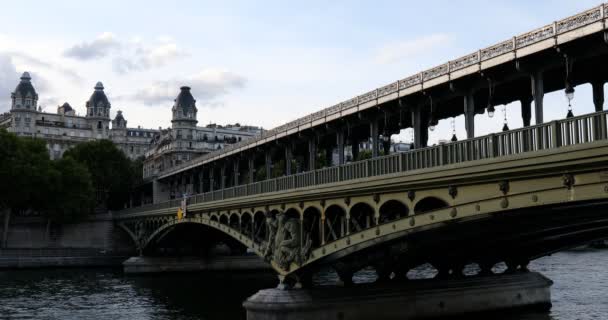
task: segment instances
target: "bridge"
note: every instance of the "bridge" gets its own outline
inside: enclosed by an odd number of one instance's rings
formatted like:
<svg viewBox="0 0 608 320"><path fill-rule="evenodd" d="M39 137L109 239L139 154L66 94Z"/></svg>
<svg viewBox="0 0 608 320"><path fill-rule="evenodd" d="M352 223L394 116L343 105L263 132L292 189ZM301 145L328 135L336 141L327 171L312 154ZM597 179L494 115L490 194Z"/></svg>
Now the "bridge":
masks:
<svg viewBox="0 0 608 320"><path fill-rule="evenodd" d="M404 278L408 270L425 263L433 264L443 278L462 274L463 266L477 262L481 274L488 273L497 262L505 262L510 270L525 270L529 261L554 252L608 236L608 218L604 213L608 205L608 115L604 108L604 85L608 79L608 3L591 9L368 92L269 131L254 139L242 142L148 177L153 190L154 203L117 212L114 220L132 237L142 255L162 254L163 243L172 242L175 246L193 248L220 241L243 253L247 249L269 262L285 285L309 285L312 274L327 265L335 269L345 284L351 283L354 271L373 265L380 279ZM577 85L591 83L596 113L574 116L570 111L564 119L543 122L544 93L563 90L570 99ZM520 101L524 128L475 136L475 115L495 113L495 106ZM440 121L464 114L467 139L428 147L428 132ZM408 152L390 153L390 137L405 128L414 128L413 148ZM360 159L360 141L371 141L371 159ZM182 205L181 193L193 194ZM185 208L185 216L177 216L178 208ZM532 112L536 123L531 125ZM347 150L353 157L348 161Z"/></svg>

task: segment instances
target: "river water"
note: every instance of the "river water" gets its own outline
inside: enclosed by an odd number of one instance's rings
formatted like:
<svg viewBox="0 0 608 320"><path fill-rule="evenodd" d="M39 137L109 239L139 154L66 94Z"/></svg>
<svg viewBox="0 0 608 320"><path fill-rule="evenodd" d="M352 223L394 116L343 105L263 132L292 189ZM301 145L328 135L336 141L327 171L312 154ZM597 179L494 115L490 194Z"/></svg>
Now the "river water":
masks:
<svg viewBox="0 0 608 320"><path fill-rule="evenodd" d="M226 273L202 274L182 274L139 276L125 276L119 270L103 269L63 269L51 270L0 271L0 319L168 319L205 319L209 320L244 319L245 313L241 306L242 301L260 289L275 286L276 278L269 274L230 274ZM554 280L555 284L552 288L553 308L549 313L502 313L498 315L484 316L484 319L555 320L584 319L608 319L608 250L584 250L564 252L534 261L530 267ZM358 277L367 277L364 272Z"/></svg>

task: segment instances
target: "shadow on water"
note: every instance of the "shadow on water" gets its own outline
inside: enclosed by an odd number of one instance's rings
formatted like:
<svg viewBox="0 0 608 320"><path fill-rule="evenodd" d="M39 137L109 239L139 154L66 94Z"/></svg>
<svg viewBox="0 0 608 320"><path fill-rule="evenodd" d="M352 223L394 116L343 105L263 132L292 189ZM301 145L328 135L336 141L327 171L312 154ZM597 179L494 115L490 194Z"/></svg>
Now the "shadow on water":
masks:
<svg viewBox="0 0 608 320"><path fill-rule="evenodd" d="M176 320L203 319L208 320L245 319L245 311L241 305L245 299L259 290L276 286L277 280L272 273L197 273L155 274L143 276L124 276L120 270L104 269L40 269L38 270L0 271L0 319L131 319ZM553 307L550 312L509 311L453 317L447 319L548 320L592 319L608 319L608 250L585 250L564 252L532 262L529 268L540 272L553 280L552 295ZM372 282L375 278L373 270L364 269L355 276L355 283ZM315 278L319 285L335 282L337 276L330 271ZM430 272L423 268L415 271L423 275Z"/></svg>

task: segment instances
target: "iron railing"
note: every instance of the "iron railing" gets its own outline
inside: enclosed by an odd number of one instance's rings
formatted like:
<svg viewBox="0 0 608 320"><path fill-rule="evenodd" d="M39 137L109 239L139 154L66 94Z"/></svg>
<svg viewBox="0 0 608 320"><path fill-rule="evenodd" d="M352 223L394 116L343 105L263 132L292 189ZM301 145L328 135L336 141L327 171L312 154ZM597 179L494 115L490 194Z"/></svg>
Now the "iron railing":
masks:
<svg viewBox="0 0 608 320"><path fill-rule="evenodd" d="M320 169L214 191L196 195L190 197L187 204L193 204L295 189L397 173L430 168L465 162L506 156L591 142L608 139L608 111L594 113L488 135L451 143L428 147ZM117 215L178 207L180 203L179 199L117 211Z"/></svg>

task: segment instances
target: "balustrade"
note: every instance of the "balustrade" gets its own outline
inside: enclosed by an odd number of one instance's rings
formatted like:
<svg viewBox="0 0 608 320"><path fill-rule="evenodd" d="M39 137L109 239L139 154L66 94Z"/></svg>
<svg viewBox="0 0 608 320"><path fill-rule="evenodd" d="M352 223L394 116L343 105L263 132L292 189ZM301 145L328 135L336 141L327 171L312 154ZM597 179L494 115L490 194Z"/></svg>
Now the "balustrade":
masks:
<svg viewBox="0 0 608 320"><path fill-rule="evenodd" d="M466 162L513 155L586 143L608 139L608 111L598 112L537 125L445 144L359 161L262 181L192 196L189 204L221 200L308 187L339 182L410 171ZM181 198L168 201L122 210L118 214L126 214L172 208L181 206Z"/></svg>

